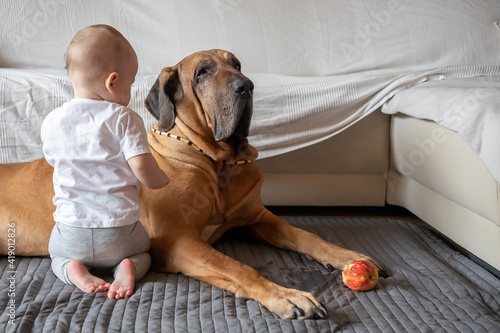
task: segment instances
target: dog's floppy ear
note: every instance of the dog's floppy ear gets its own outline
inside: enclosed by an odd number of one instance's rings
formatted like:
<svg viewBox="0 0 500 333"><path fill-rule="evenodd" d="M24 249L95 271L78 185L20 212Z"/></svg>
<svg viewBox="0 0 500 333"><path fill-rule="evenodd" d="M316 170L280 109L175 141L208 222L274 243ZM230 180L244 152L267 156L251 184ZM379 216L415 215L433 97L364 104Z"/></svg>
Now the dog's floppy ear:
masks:
<svg viewBox="0 0 500 333"><path fill-rule="evenodd" d="M182 89L179 78L177 69L168 68L164 68L158 77L145 100L145 105L148 110L159 122L158 129L164 131L168 131L174 126L175 120L175 109L174 100L182 95Z"/></svg>

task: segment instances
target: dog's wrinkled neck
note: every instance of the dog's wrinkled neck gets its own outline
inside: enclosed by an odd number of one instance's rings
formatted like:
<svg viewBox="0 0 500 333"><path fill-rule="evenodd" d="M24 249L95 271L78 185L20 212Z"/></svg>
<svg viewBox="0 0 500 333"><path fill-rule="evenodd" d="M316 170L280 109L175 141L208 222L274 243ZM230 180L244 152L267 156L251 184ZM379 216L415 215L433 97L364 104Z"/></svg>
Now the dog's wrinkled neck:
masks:
<svg viewBox="0 0 500 333"><path fill-rule="evenodd" d="M235 139L231 138L226 141L218 142L218 145L223 148L224 151L230 151L232 154L232 156L228 158L224 158L225 161L231 160L235 161L248 160L254 160L258 157L258 153L256 149L248 143L247 138Z"/></svg>
<svg viewBox="0 0 500 333"><path fill-rule="evenodd" d="M257 150L249 144L246 138L230 140L221 142L217 142L212 138L207 138L203 136L203 134L196 133L193 129L185 125L178 117L176 120L176 125L169 131L162 131L157 128L158 124L157 122L152 131L161 136L165 136L175 140L180 141L202 154L208 157L215 162L222 162L223 164L236 165L247 164L253 162L258 156Z"/></svg>

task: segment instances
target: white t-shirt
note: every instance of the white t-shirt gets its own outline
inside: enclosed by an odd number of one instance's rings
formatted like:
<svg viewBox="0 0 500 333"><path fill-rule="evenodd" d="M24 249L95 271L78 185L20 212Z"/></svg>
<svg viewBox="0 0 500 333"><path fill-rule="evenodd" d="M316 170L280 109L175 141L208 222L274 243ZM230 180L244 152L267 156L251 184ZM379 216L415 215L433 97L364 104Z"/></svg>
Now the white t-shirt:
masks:
<svg viewBox="0 0 500 333"><path fill-rule="evenodd" d="M54 167L53 181L55 194L53 201L56 207L54 221L77 227L96 228L124 226L139 221L140 213L138 204L139 182L126 162L131 157L150 152L143 120L138 114L127 107L105 101L76 98L49 113L42 124L41 135L45 157L48 163Z"/></svg>

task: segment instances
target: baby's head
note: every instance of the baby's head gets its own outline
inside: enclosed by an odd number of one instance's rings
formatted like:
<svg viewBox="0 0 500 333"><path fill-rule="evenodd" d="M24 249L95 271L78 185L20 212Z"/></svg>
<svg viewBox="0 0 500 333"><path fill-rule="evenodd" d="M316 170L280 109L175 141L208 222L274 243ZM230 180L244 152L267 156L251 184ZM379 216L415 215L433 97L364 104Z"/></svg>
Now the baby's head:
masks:
<svg viewBox="0 0 500 333"><path fill-rule="evenodd" d="M71 42L66 53L66 68L74 89L76 97L105 100L127 106L130 100L130 88L135 79L138 67L137 57L131 45L119 31L109 25L93 25L80 30L75 36Z"/></svg>

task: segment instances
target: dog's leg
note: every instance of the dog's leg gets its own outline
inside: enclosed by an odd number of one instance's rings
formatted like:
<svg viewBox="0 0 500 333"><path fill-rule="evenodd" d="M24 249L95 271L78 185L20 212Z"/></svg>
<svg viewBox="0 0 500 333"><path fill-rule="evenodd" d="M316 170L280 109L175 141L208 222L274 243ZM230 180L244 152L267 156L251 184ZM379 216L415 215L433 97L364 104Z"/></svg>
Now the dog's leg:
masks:
<svg viewBox="0 0 500 333"><path fill-rule="evenodd" d="M255 239L275 246L280 248L292 250L305 254L315 259L331 271L335 269L343 269L344 266L354 260L363 260L373 262L381 273L382 277L387 276L380 264L368 256L361 253L343 248L335 245L310 232L292 226L270 212L266 211L262 216L258 223L245 227L245 231Z"/></svg>
<svg viewBox="0 0 500 333"><path fill-rule="evenodd" d="M284 318L308 318L317 317L322 318L326 317L326 310L316 299L313 295L307 292L282 287L262 277L258 271L229 257L218 251L202 240L191 237L182 237L173 244L168 251L169 263L165 270L172 272L179 272L233 292L238 297L251 298L261 303L269 310Z"/></svg>

